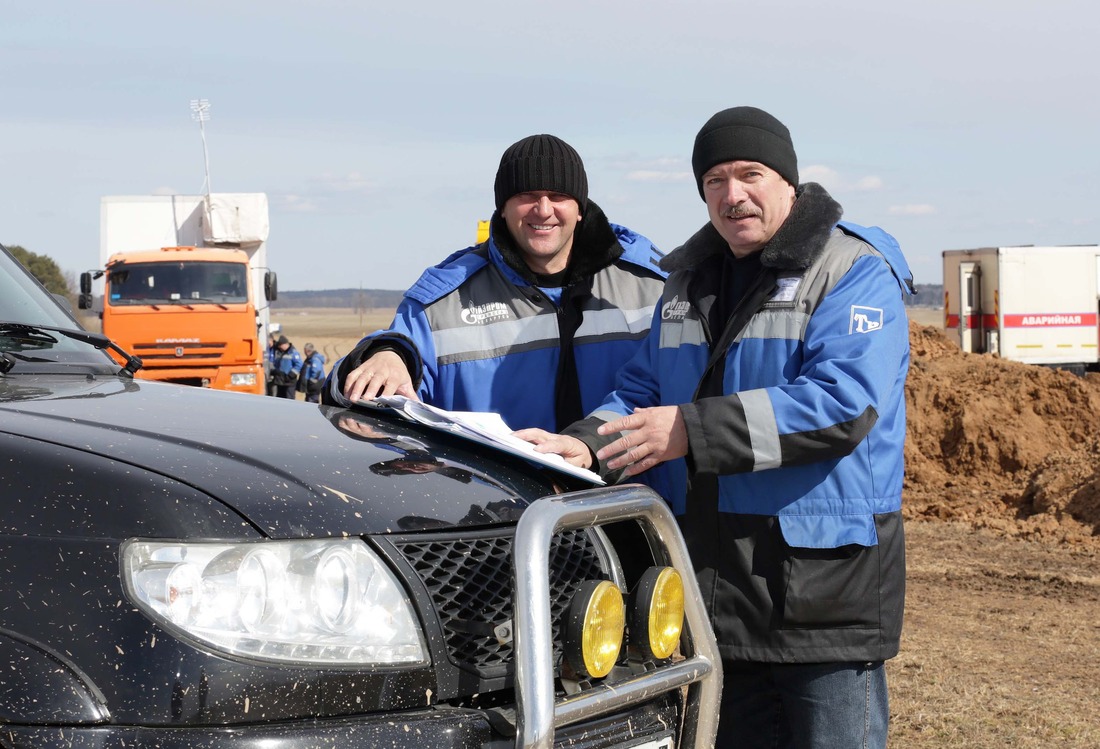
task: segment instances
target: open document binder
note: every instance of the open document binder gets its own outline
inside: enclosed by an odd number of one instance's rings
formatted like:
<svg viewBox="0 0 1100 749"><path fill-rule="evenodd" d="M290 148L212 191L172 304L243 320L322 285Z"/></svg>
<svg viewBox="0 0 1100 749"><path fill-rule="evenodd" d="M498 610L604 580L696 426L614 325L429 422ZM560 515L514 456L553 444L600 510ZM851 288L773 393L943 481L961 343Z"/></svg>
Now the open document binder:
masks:
<svg viewBox="0 0 1100 749"><path fill-rule="evenodd" d="M498 414L490 412L461 412L444 410L403 396L393 395L359 401L358 405L374 408L383 408L391 410L412 421L504 451L549 468L581 478L594 484L603 485L604 481L597 473L572 465L559 455L536 452L535 445L512 436L512 430Z"/></svg>

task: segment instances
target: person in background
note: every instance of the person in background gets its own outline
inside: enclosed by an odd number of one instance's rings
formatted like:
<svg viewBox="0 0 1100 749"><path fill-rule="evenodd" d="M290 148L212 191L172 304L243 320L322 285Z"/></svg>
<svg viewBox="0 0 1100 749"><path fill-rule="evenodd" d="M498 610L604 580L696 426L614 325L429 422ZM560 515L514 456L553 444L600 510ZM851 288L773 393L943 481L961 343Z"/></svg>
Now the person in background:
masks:
<svg viewBox="0 0 1100 749"><path fill-rule="evenodd" d="M276 392L275 388L274 373L274 368L277 349L277 336L273 333L269 331L267 347L265 354L265 362L266 394L269 396L274 396Z"/></svg>
<svg viewBox="0 0 1100 749"><path fill-rule="evenodd" d="M622 371L617 389L587 418L554 435L535 428L515 433L579 466L633 475L659 464L674 466L680 482L668 497L680 519L722 654L723 690L717 747L886 747L888 703L884 661L898 653L904 604L905 560L901 505L909 335L903 296L912 291L911 274L895 240L881 230L840 222L842 207L817 183L799 184L796 154L788 128L772 115L750 106L719 111L698 131L691 159L698 189L708 209L710 222L661 262L670 273L659 312L641 351Z"/></svg>
<svg viewBox="0 0 1100 749"><path fill-rule="evenodd" d="M272 372L275 388L275 397L294 399L298 380L302 367L302 360L300 355L285 335L280 335L276 343Z"/></svg>
<svg viewBox="0 0 1100 749"><path fill-rule="evenodd" d="M302 349L305 356L297 385L298 391L304 393L306 402L319 403L325 377L325 356L317 351L312 343L307 342Z"/></svg>
<svg viewBox="0 0 1100 749"><path fill-rule="evenodd" d="M459 251L425 272L405 294L389 329L370 334L332 368L322 402L346 405L378 395L402 394L448 410L496 412L509 424L536 424L551 430L569 424L600 403L613 386L615 373L635 352L645 336L666 275L657 266L662 256L646 237L609 221L600 207L589 198L587 174L580 156L569 144L554 135L536 134L519 140L504 150L494 182L495 207L488 241Z"/></svg>

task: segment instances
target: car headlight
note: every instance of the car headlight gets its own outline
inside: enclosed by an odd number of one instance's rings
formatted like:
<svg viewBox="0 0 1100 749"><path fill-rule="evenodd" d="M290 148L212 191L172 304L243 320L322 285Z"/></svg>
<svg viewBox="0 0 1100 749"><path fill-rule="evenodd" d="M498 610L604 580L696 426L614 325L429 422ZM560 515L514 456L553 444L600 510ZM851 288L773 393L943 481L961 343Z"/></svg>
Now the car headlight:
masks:
<svg viewBox="0 0 1100 749"><path fill-rule="evenodd" d="M255 373L249 372L247 373L231 373L230 378L230 382L231 386L254 386L256 383L256 377Z"/></svg>
<svg viewBox="0 0 1100 749"><path fill-rule="evenodd" d="M394 575L366 544L356 539L270 541L241 543L203 543L131 540L122 545L122 576L127 595L147 615L223 652L257 659L311 665L415 665L427 663L427 649L408 597Z"/></svg>

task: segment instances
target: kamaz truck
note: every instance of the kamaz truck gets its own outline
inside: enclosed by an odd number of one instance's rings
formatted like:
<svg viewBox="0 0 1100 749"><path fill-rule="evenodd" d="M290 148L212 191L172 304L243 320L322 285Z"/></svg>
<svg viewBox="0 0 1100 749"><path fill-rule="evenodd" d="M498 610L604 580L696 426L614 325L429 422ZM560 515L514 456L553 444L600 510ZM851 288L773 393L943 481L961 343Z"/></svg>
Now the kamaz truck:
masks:
<svg viewBox="0 0 1100 749"><path fill-rule="evenodd" d="M104 278L101 316L103 333L142 361L139 378L224 390L262 394L265 390L265 355L270 303L277 295L276 275L267 268L268 207L265 194L225 193L202 196L105 196L101 203L101 269L81 275L80 308L93 309L93 281Z"/></svg>

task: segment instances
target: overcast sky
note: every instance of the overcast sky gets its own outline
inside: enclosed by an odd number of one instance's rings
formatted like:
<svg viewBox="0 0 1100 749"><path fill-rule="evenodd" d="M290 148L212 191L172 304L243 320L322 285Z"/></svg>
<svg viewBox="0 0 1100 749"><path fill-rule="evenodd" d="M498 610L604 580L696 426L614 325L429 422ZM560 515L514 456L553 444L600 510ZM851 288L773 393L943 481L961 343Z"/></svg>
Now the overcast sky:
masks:
<svg viewBox="0 0 1100 749"><path fill-rule="evenodd" d="M767 110L789 125L804 181L819 181L843 204L847 220L884 227L898 238L920 283L941 283L941 250L1016 244L1094 244L1099 242L1100 4L1089 0L833 0L721 0L378 2L374 0L118 2L0 0L0 165L0 241L53 257L66 272L94 268L99 260L99 206L102 195L201 194L205 189L202 138L189 109L192 98L211 102L205 129L213 192L267 192L271 208L268 257L283 290L346 288L405 289L428 266L475 240L477 222L493 213L492 183L502 150L530 133L552 132L576 146L587 166L591 196L613 220L645 235L669 252L707 220L690 171L691 142L702 123L719 109L747 103Z"/></svg>

